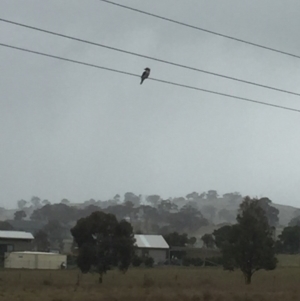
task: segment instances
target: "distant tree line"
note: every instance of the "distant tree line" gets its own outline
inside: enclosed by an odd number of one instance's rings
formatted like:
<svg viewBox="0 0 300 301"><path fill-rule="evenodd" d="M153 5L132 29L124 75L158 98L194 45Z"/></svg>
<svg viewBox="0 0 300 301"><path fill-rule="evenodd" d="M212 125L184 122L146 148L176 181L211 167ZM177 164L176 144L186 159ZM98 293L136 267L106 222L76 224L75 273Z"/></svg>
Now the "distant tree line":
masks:
<svg viewBox="0 0 300 301"><path fill-rule="evenodd" d="M176 247L191 247L195 245L197 233L202 227L210 224L217 218L229 223L209 234L205 234L202 238L204 247L208 249L219 249L222 254L222 263L225 269L231 270L239 267L244 274L246 283L250 283L252 275L260 269L272 270L276 265L275 254L283 253L288 254L296 254L300 252L300 210L296 211L294 217L280 235L276 235L276 228L279 222L279 210L274 207L270 199L266 198L254 199L244 198L238 193L226 193L221 198L215 190L209 190L208 192L202 193L193 192L183 197L163 199L158 195L151 195L144 198L140 195L129 192L125 194L123 199L117 194L111 199L103 202L91 199L75 206L69 200L63 199L59 204L52 204L47 200L42 200L34 196L30 201L20 200L14 216L15 221L27 220L43 223L43 227L34 233L36 250L45 251L54 246L61 248L64 237L70 237L76 241L74 234L79 221L86 220L96 212L100 212L101 216L113 216L118 223L128 223L132 229L132 233L143 233L162 234L170 245ZM12 230L11 225L7 222L0 222L0 229L7 230ZM225 201L228 206L218 210L216 204ZM183 252L178 252L176 257L186 259ZM117 262L112 260L111 265L120 265L120 257ZM134 257L135 264L141 263L141 259ZM143 263L151 265L151 259ZM92 261L89 266L95 266ZM239 210L234 209L239 205Z"/></svg>
<svg viewBox="0 0 300 301"><path fill-rule="evenodd" d="M277 264L276 253L283 253L294 254L300 252L300 209L288 225L276 239L276 230L279 220L279 212L268 198L252 199L248 197L243 198L237 193L225 194L221 199L215 190L211 190L206 193L199 194L195 192L188 194L186 198L162 199L157 195L148 196L142 203L142 197L131 193L126 193L122 203L119 195L106 202L91 200L85 202L80 206L73 206L68 200L64 199L58 204L51 204L40 200L35 197L31 200L30 211L24 202L20 203L19 210L15 214L16 222L29 217L31 221L44 222L44 227L35 233L35 242L38 250L44 250L54 243L59 245L67 233L71 234L78 249L77 264L83 273L93 270L98 271L100 283L103 276L110 268L117 267L125 273L131 264L138 266L142 261L146 265L151 266L151 258L136 258L134 250L134 233L151 233L162 234L170 246L177 247L193 247L197 240L195 236L200 228L209 224L215 217L217 210L212 203L218 201L225 200L233 206L239 205L236 215L225 208L218 211L219 215L225 216L231 214L230 219L234 216L235 222L223 226L209 234L202 235L202 240L205 248L210 249L216 248L220 250L222 256L221 261L225 270L241 269L246 283L250 285L253 274L262 269L269 270L275 269ZM3 221L0 226L9 230L9 224ZM195 259L193 264L200 264L199 260ZM181 252L177 256L185 255Z"/></svg>
<svg viewBox="0 0 300 301"><path fill-rule="evenodd" d="M275 269L277 264L274 231L273 220L269 218L267 214L270 203L268 200L254 199L246 197L240 205L236 219L237 223L233 225L223 227L217 230L211 235L206 235L202 238L208 248L214 243L221 250L222 258L222 263L225 270L232 270L236 268L240 269L244 276L246 284L250 284L252 279L253 274L262 269L269 270ZM131 264L138 266L141 260L135 254L133 229L130 223L124 220L119 221L114 214L97 211L84 218L79 219L76 224L71 230L71 232L78 247L78 254L77 263L82 272L86 273L93 269L99 273L99 282L102 282L103 274L113 267L118 267L121 271L125 272ZM186 247L195 243L195 237L190 237L185 233L174 232L163 235L170 246Z"/></svg>

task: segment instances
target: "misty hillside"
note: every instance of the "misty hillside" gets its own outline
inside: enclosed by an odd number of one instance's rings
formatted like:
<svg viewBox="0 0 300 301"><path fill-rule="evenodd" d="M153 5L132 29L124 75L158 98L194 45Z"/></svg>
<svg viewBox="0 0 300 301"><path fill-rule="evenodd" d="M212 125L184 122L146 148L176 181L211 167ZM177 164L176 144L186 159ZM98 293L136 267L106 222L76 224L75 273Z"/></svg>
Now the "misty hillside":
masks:
<svg viewBox="0 0 300 301"><path fill-rule="evenodd" d="M210 205L216 208L219 212L223 209L229 210L231 214L235 217L240 204L242 201L242 199L237 201L233 203L227 200L222 199L222 200L218 199L208 203L208 202L204 204L199 206L200 211L206 206ZM272 203L272 206L278 209L279 211L279 226L287 226L291 219L295 217L295 213L300 209L298 208L290 206ZM216 215L212 222L216 224L227 222L220 218L217 213Z"/></svg>
<svg viewBox="0 0 300 301"><path fill-rule="evenodd" d="M47 200L42 200L34 195L29 202L22 199L17 202L17 208L13 210L0 209L1 230L11 230L26 231L43 238L54 249L61 249L64 245L72 246L71 228L75 226L78 220L86 217L96 211L100 211L115 215L118 221L124 219L130 223L135 233L168 235L175 232L190 235L196 238L195 246L201 247L203 234L209 234L225 225L235 224L239 206L245 198L237 192L224 194L220 197L215 189L201 193L193 192L183 197L163 199L158 195L141 196L130 192L125 193L123 199L118 193L111 199L103 201L92 199L79 203L73 203L65 198L59 203L52 204ZM300 220L300 209L289 206L274 204L269 198L259 198L260 206L265 210L270 226L276 227L276 237L280 234L285 226L295 217Z"/></svg>
<svg viewBox="0 0 300 301"><path fill-rule="evenodd" d="M143 206L150 206L157 209L160 212L167 212L174 213L179 211L186 206L194 208L199 211L208 222L209 226L216 226L225 223L235 223L235 221L238 209L244 197L239 192L227 193L219 196L217 190L208 190L210 191L200 193L194 192L188 194L184 197L177 197L164 200L158 195L152 195L148 196L136 195L131 192L126 192L123 199L117 193L114 198L104 201L91 199L80 203L73 203L66 199L61 200L60 204L64 204L73 208L82 209L91 205L100 210L106 210L115 206L119 206L130 203L135 210ZM0 220L5 220L20 219L31 220L34 212L39 209L52 204L47 200L42 200L37 197L32 197L31 201L21 200L17 202L17 208L14 210L7 210L3 207L0 211ZM291 206L275 204L270 200L265 198L270 202L271 206L279 210L279 219L276 223L277 227L282 227L287 226L290 221L297 215L299 209ZM125 214L120 213L118 217L129 217L130 213L127 212L126 207L121 207L117 209ZM14 216L19 211L24 211L24 216Z"/></svg>
<svg viewBox="0 0 300 301"><path fill-rule="evenodd" d="M298 212L299 208L294 207L290 206L277 204L273 204L273 207L277 208L279 211L279 223L281 226L285 226L289 223L291 219L295 217L295 213Z"/></svg>

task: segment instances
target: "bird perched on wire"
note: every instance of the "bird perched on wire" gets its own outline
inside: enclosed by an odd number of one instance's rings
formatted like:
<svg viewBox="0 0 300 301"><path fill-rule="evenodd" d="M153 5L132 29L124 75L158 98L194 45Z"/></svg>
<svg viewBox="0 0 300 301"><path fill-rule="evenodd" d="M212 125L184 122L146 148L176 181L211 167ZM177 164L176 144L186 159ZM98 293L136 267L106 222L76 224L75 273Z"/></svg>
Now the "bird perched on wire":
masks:
<svg viewBox="0 0 300 301"><path fill-rule="evenodd" d="M150 68L146 67L148 68L143 69L145 70L142 75L141 77L141 81L140 84L142 84L145 79L149 77L150 73Z"/></svg>

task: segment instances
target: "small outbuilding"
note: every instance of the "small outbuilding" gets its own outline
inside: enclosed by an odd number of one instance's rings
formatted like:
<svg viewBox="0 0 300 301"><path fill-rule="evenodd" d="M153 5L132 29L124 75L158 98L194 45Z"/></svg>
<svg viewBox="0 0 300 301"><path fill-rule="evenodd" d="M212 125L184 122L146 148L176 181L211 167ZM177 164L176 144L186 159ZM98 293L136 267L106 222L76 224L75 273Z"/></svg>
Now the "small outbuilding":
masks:
<svg viewBox="0 0 300 301"><path fill-rule="evenodd" d="M153 258L154 259L154 263L157 264L165 262L169 255L169 246L163 237L164 236L158 235L134 235L135 240L136 238L136 242L135 244L137 248L136 254L139 256L143 257L148 256Z"/></svg>
<svg viewBox="0 0 300 301"><path fill-rule="evenodd" d="M22 231L0 231L0 256L3 256L6 252L19 251L31 251L33 246L31 242L35 239L31 233Z"/></svg>
<svg viewBox="0 0 300 301"><path fill-rule="evenodd" d="M62 269L66 268L67 260L67 256L62 254L42 252L12 252L10 253L6 253L4 264L4 268L21 269Z"/></svg>

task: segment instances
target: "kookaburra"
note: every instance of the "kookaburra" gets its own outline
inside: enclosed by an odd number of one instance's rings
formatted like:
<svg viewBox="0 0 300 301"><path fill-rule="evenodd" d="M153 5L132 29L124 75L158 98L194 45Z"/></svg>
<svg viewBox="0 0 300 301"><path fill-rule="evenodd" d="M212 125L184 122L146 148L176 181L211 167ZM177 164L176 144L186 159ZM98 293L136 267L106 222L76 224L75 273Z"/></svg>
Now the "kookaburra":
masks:
<svg viewBox="0 0 300 301"><path fill-rule="evenodd" d="M146 67L148 68L143 69L145 70L142 75L141 77L141 81L140 84L142 84L145 79L149 77L150 73L150 68Z"/></svg>

